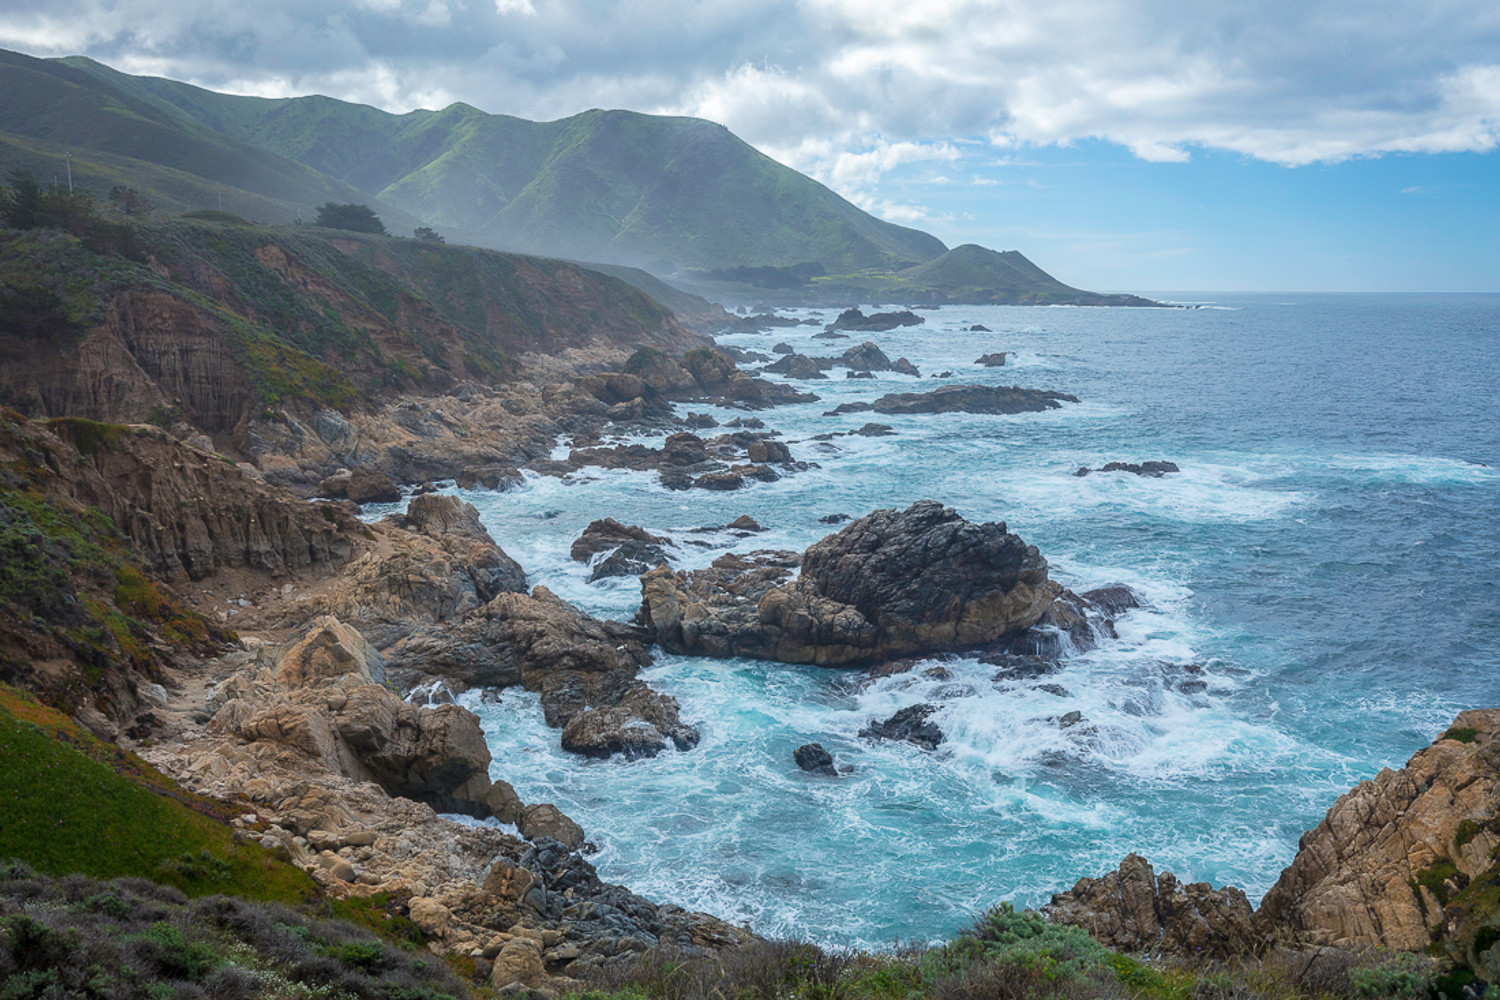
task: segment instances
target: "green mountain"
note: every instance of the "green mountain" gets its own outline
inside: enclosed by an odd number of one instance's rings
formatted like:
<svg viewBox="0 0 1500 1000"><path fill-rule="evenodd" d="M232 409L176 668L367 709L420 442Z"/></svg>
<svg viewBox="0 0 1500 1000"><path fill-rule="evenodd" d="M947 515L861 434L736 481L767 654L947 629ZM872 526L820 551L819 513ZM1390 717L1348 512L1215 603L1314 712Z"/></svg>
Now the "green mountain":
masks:
<svg viewBox="0 0 1500 1000"><path fill-rule="evenodd" d="M1132 295L1102 295L1073 288L1058 281L1017 251L998 252L973 244L963 244L934 259L899 272L896 277L905 285L912 300L930 300L996 304L1155 305L1148 300Z"/></svg>
<svg viewBox="0 0 1500 1000"><path fill-rule="evenodd" d="M69 152L74 183L100 195L116 184L134 186L167 211L220 208L269 221L291 221L299 216L311 218L314 206L326 201L370 201L361 191L303 164L227 135L62 61L37 59L0 49L0 163L0 170L26 168L43 177L65 179ZM390 206L376 205L392 228L420 224L419 220Z"/></svg>
<svg viewBox="0 0 1500 1000"><path fill-rule="evenodd" d="M84 58L65 61L145 103L174 110L201 125L297 161L438 226L465 230L506 249L646 267L653 272L769 265L779 267L814 262L831 271L911 266L944 253L944 244L928 234L878 220L814 181L755 150L720 125L695 119L595 110L545 124L486 113L464 104L398 115L318 96L275 100L220 94L168 80L128 76Z"/></svg>
<svg viewBox="0 0 1500 1000"><path fill-rule="evenodd" d="M761 298L828 305L860 301L1142 304L1131 296L1099 296L1061 284L1014 251L1001 254L971 245L950 251L933 236L876 219L816 182L758 152L721 126L701 120L595 110L550 123L489 114L463 104L399 115L324 97L269 99L222 94L167 79L131 76L83 57L44 61L0 50L0 171L20 166L60 179L71 151L74 181L100 196L116 184L133 186L167 212L221 207L244 217L275 222L308 217L324 201L368 203L399 234L420 225L435 226L455 241L594 263L698 322L715 323L714 311L679 287L732 302ZM669 285L630 267L670 277Z"/></svg>

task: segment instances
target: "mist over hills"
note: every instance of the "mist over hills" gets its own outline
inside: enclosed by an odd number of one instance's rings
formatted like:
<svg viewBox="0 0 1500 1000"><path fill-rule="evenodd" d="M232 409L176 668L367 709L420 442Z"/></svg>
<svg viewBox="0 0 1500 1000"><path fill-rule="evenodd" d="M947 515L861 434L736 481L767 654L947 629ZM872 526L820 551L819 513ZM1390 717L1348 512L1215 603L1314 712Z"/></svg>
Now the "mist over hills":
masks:
<svg viewBox="0 0 1500 1000"><path fill-rule="evenodd" d="M219 207L268 222L306 220L323 201L368 203L396 233L431 225L455 240L513 251L646 269L682 288L727 300L753 298L832 304L860 298L878 301L1145 304L1131 296L1101 296L1061 284L1014 251L1003 254L970 245L952 251L930 234L877 219L812 179L767 157L719 125L696 119L594 109L553 122L535 122L457 104L398 115L321 96L272 99L223 94L168 79L131 76L84 57L47 61L0 51L0 168L27 167L44 176L60 175L64 152L72 151L75 181L102 191L117 183L134 186L167 211ZM643 275L632 282L652 293Z"/></svg>

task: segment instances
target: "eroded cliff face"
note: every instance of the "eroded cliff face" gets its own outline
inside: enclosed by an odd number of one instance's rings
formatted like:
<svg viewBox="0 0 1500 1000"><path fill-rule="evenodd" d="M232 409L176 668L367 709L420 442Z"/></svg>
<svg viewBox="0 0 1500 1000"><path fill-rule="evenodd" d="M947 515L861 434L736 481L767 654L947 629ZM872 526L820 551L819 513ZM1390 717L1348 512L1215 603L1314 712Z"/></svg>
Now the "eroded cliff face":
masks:
<svg viewBox="0 0 1500 1000"><path fill-rule="evenodd" d="M1268 931L1284 927L1306 942L1341 946L1382 945L1415 952L1438 941L1490 981L1500 981L1500 950L1495 943L1500 927L1500 755L1500 708L1463 712L1433 745L1420 751L1399 771L1386 770L1340 797L1317 827L1303 836L1297 856L1264 899L1256 918Z"/></svg>
<svg viewBox="0 0 1500 1000"><path fill-rule="evenodd" d="M1272 946L1362 948L1377 946L1440 954L1487 982L1500 982L1500 723L1500 708L1464 711L1432 745L1416 753L1402 770L1385 770L1340 797L1317 827L1302 836L1297 854L1253 916L1240 889L1181 884L1169 873L1156 874L1144 858L1131 854L1116 872L1080 880L1073 890L1055 896L1046 911L1052 919L1085 928L1105 943L1124 950L1225 956L1254 954Z"/></svg>
<svg viewBox="0 0 1500 1000"><path fill-rule="evenodd" d="M576 265L467 248L302 229L231 226L180 220L136 227L132 256L93 253L72 237L43 233L0 233L0 280L30 307L24 322L0 322L0 401L36 416L73 416L112 422L177 422L211 436L220 450L234 449L246 426L281 410L306 421L322 409L348 414L373 412L402 394L423 397L444 393L468 379L496 385L525 377L548 380L619 367L641 345L679 353L706 342L683 327L670 312L627 284Z"/></svg>

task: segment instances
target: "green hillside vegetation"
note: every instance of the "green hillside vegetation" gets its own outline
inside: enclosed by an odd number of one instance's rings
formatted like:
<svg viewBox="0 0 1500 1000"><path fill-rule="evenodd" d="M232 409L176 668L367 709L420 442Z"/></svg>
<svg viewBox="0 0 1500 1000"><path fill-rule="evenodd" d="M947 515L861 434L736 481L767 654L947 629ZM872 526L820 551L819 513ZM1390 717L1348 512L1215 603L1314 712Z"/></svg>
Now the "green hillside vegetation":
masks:
<svg viewBox="0 0 1500 1000"><path fill-rule="evenodd" d="M997 252L974 244L964 244L937 258L899 272L897 277L915 291L968 303L987 302L1036 305L1065 304L1092 305L1151 305L1148 301L1135 296L1121 295L1109 296L1083 291L1063 284L1038 267L1018 251Z"/></svg>
<svg viewBox="0 0 1500 1000"><path fill-rule="evenodd" d="M291 221L300 215L311 218L316 204L324 202L368 202L370 197L307 166L202 125L168 107L123 91L104 79L58 60L41 60L0 49L0 89L7 97L0 105L0 169L29 168L41 177L66 182L68 167L64 153L72 152L73 183L99 197L117 183L137 188L165 209L218 208L221 195L228 209L274 221ZM375 206L389 214L388 223L405 229L417 221L389 206Z"/></svg>
<svg viewBox="0 0 1500 1000"><path fill-rule="evenodd" d="M465 379L498 382L517 372L513 358L531 350L549 353L607 335L630 347L684 336L667 308L624 282L565 261L521 256L450 244L307 226L261 226L212 210L174 219L108 220L91 204L64 229L0 230L0 358L42 364L47 344L61 357L89 330L109 320L111 305L123 295L154 294L173 298L193 313L192 327L227 344L235 365L202 401L184 400L188 420L213 433L229 430L241 416L267 408L348 408L378 402L393 390L440 391ZM0 376L0 402L28 412L48 412L35 401L37 386L15 367ZM149 413L110 414L106 419L146 421Z"/></svg>
<svg viewBox="0 0 1500 1000"><path fill-rule="evenodd" d="M507 249L646 267L652 272L820 262L831 271L908 266L941 255L945 246L927 234L876 219L809 178L766 157L719 125L694 119L594 110L547 124L485 113L464 104L398 115L321 97L274 100L218 94L173 81L132 77L82 58L65 62L156 110L170 107L200 125L297 161L437 226L467 230Z"/></svg>

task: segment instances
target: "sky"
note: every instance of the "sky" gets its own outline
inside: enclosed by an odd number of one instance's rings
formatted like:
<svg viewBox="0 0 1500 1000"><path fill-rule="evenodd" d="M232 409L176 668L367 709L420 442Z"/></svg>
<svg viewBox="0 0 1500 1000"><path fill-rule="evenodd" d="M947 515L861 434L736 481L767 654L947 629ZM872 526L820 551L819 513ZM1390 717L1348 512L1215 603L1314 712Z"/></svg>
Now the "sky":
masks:
<svg viewBox="0 0 1500 1000"><path fill-rule="evenodd" d="M1067 283L1101 290L1500 291L1500 4L1492 0L780 0L620 0L256 0L7 0L0 14L0 46L38 56L87 55L129 73L165 76L218 90L271 97L319 93L399 112L463 101L487 111L548 120L596 107L707 117L885 219L925 229L947 242L1018 250Z"/></svg>

